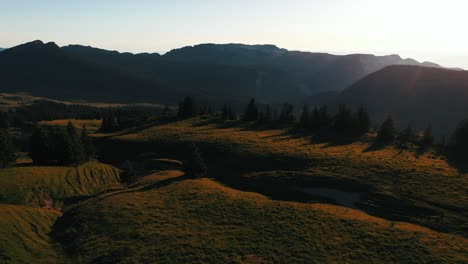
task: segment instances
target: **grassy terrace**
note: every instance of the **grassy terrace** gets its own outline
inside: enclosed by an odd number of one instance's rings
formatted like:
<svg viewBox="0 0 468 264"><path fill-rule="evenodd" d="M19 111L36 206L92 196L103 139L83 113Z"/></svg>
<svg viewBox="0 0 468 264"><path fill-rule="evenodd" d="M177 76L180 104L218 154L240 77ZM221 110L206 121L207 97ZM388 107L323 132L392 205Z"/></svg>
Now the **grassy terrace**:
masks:
<svg viewBox="0 0 468 264"><path fill-rule="evenodd" d="M282 130L254 130L244 127L221 125L201 119L193 119L174 123L152 127L141 131L112 136L120 144L135 144L137 149L150 149L162 153L180 157L180 146L192 141L197 143L204 153L213 177L216 177L222 173L228 177L238 177L242 175L252 179L253 172L263 172L263 176L270 175L275 178L284 186L288 184L287 180L294 182L321 179L322 183L332 182L339 185L346 185L350 182L358 186L362 186L382 195L392 197L396 203L403 201L411 206L422 207L430 212L419 217L412 216L406 220L427 225L436 228L466 235L467 216L464 212L467 207L468 175L463 168L430 150L422 154L413 149L402 150L391 147L376 150L372 149L370 143L363 141L350 144L336 145L329 142L315 142L315 138L291 135ZM286 181L281 181L281 175L290 175L282 179Z"/></svg>
<svg viewBox="0 0 468 264"><path fill-rule="evenodd" d="M182 178L176 171L146 177L130 189L102 195L83 203L67 212L57 223L54 234L59 241L67 241L66 252L72 259L82 263L133 263L137 262L146 263L284 263L289 262L306 263L345 262L349 263L376 262L424 263L463 262L468 261L466 252L467 240L459 236L440 233L410 224L386 221L355 210L329 205L273 201L259 194L234 190L209 179L189 180Z"/></svg>
<svg viewBox="0 0 468 264"><path fill-rule="evenodd" d="M120 188L119 175L119 170L111 166L95 162L90 162L78 167L71 167L41 166L37 167L33 166L20 167L16 167L0 170L0 203L36 206L45 206L46 200L62 201L69 199L96 194L107 189L116 188Z"/></svg>

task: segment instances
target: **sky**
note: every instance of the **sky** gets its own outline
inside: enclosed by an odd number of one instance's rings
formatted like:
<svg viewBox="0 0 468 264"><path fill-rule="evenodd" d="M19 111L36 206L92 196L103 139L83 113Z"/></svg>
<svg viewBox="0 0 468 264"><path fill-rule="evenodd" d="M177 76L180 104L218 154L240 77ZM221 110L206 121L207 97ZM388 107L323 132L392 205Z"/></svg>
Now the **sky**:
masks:
<svg viewBox="0 0 468 264"><path fill-rule="evenodd" d="M163 53L175 48L203 43L274 44L285 49L338 54L361 53L370 53L378 55L398 54L405 58L409 57L422 61L432 61L447 67L460 67L468 69L468 14L468 0L283 0L151 0L76 0L72 1L56 0L0 0L0 47L6 48L37 39L55 42L59 45L80 44L120 51L137 52L156 52Z"/></svg>

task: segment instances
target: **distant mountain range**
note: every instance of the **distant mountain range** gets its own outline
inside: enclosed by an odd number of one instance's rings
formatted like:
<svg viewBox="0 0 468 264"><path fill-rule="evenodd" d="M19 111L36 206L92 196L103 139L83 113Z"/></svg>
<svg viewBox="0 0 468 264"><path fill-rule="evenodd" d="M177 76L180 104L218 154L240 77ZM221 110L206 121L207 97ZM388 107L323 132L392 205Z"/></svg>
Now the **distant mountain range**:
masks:
<svg viewBox="0 0 468 264"><path fill-rule="evenodd" d="M418 128L423 128L431 124L436 134L441 135L453 131L457 123L462 120L468 118L468 71L451 70L445 69L414 66L403 66L390 66L371 74L360 80L335 97L336 103L345 103L351 106L357 107L362 104L368 108L373 118L380 121L388 115L393 115L399 126L404 127L411 125Z"/></svg>
<svg viewBox="0 0 468 264"><path fill-rule="evenodd" d="M3 50L7 50L4 48L0 48L0 52L5 51Z"/></svg>
<svg viewBox="0 0 468 264"><path fill-rule="evenodd" d="M0 92L29 92L35 95L63 99L97 100L118 102L123 101L142 101L160 103L174 103L186 94L194 95L202 101L221 103L231 101L244 102L251 97L256 97L260 101L272 103L280 103L284 102L303 103L306 98L324 92L341 91L367 75L390 65L417 65L433 67L441 67L429 62L420 63L411 59L403 59L397 55L379 56L360 54L341 56L319 53L290 51L271 45L255 45L229 44L223 45L205 44L173 50L162 56L158 54L139 54L123 53L76 45L72 45L60 48L56 44L34 41L6 50L0 54Z"/></svg>

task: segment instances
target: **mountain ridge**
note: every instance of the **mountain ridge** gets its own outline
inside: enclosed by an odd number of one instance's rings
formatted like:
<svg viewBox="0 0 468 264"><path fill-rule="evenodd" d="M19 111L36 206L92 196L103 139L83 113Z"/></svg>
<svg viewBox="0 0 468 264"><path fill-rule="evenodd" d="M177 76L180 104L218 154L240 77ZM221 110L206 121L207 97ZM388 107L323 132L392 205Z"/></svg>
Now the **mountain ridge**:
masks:
<svg viewBox="0 0 468 264"><path fill-rule="evenodd" d="M465 105L468 100L468 71L463 71L441 68L436 68L408 65L392 65L363 78L345 90L337 96L336 103L344 103L353 107L364 105L368 108L374 120L382 120L388 115L392 115L401 127L412 126L421 129L430 125L434 130L436 134L442 135L449 131L453 131L458 122L468 117L468 110Z"/></svg>

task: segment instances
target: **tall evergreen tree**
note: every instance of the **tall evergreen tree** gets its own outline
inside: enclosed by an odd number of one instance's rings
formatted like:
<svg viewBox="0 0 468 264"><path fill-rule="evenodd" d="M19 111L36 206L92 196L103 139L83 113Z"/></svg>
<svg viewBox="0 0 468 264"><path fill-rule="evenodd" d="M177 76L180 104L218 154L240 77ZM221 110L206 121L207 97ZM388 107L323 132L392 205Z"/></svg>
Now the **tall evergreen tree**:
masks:
<svg viewBox="0 0 468 264"><path fill-rule="evenodd" d="M451 143L457 150L465 152L468 152L468 119L467 119L460 122L454 132L451 139Z"/></svg>
<svg viewBox="0 0 468 264"><path fill-rule="evenodd" d="M206 177L207 175L207 167L204 161L198 148L195 144L196 143L192 143L190 147L189 154L187 158L184 162L184 171L187 176L187 177L194 178L199 178Z"/></svg>
<svg viewBox="0 0 468 264"><path fill-rule="evenodd" d="M295 119L294 112L294 106L288 103L284 103L282 107L279 119L280 122L284 124L288 124L293 123Z"/></svg>
<svg viewBox="0 0 468 264"><path fill-rule="evenodd" d="M178 113L178 117L184 119L190 118L198 115L198 111L197 106L194 99L192 97L188 96L186 96L183 101L179 105Z"/></svg>
<svg viewBox="0 0 468 264"><path fill-rule="evenodd" d="M319 130L324 131L328 130L331 126L332 120L329 113L328 114L328 109L326 105L323 106L319 108Z"/></svg>
<svg viewBox="0 0 468 264"><path fill-rule="evenodd" d="M425 146L429 146L433 145L434 141L434 137L432 131L432 127L429 125L424 131L422 142L423 145Z"/></svg>
<svg viewBox="0 0 468 264"><path fill-rule="evenodd" d="M411 126L412 125L408 125L407 128L406 128L400 133L399 138L402 142L414 142L417 136L415 131L414 130Z"/></svg>
<svg viewBox="0 0 468 264"><path fill-rule="evenodd" d="M366 134L370 130L370 126L371 124L369 115L366 109L362 106L360 106L357 112L357 116L358 126L357 131L359 136Z"/></svg>
<svg viewBox="0 0 468 264"><path fill-rule="evenodd" d="M353 131L353 116L351 111L346 105L342 104L339 107L338 112L335 117L334 119L334 123L333 128L336 133L342 136L349 136L350 134L354 134Z"/></svg>
<svg viewBox="0 0 468 264"><path fill-rule="evenodd" d="M52 148L47 131L41 127L37 127L33 132L31 137L30 150L30 156L34 163L38 165L42 165L51 160L52 158Z"/></svg>
<svg viewBox="0 0 468 264"><path fill-rule="evenodd" d="M15 155L12 142L11 137L7 130L5 129L0 129L0 168L4 168L8 167L15 162Z"/></svg>
<svg viewBox="0 0 468 264"><path fill-rule="evenodd" d="M66 129L66 138L65 155L61 161L65 164L71 164L78 165L84 162L85 160L85 155L83 147L79 136L75 128L71 122L68 122Z"/></svg>
<svg viewBox="0 0 468 264"><path fill-rule="evenodd" d="M84 161L88 161L94 158L96 153L96 150L93 144L91 139L88 135L87 129L85 124L83 124L81 132L81 136L80 140L83 147L84 159Z"/></svg>
<svg viewBox="0 0 468 264"><path fill-rule="evenodd" d="M264 118L264 122L267 123L271 122L273 119L271 108L272 107L268 104L267 106L266 104Z"/></svg>
<svg viewBox="0 0 468 264"><path fill-rule="evenodd" d="M305 104L301 113L299 124L301 128L307 129L310 128L310 122L311 120L309 106Z"/></svg>
<svg viewBox="0 0 468 264"><path fill-rule="evenodd" d="M253 97L248 104L245 111L243 119L247 122L254 121L256 121L258 118L258 109L256 105L255 100Z"/></svg>
<svg viewBox="0 0 468 264"><path fill-rule="evenodd" d="M382 124L378 132L377 137L377 141L381 142L382 143L388 143L394 140L395 136L395 124L393 119L390 115Z"/></svg>

